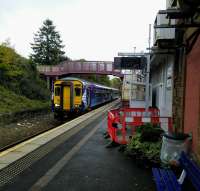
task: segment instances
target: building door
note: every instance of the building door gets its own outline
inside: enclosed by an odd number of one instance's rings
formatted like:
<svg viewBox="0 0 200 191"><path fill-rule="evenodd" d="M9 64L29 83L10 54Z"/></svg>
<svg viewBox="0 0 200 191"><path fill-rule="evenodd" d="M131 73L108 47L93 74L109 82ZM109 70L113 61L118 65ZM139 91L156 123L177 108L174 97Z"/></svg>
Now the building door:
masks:
<svg viewBox="0 0 200 191"><path fill-rule="evenodd" d="M156 90L155 87L152 91L152 107L157 107L156 104L156 98L157 100L156 95Z"/></svg>

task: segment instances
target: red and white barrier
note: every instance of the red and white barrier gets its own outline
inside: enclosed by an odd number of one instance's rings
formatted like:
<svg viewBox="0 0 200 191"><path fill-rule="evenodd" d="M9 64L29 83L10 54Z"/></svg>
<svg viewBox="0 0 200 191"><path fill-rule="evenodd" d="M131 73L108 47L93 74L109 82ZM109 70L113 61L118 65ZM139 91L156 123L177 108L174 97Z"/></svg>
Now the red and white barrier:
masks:
<svg viewBox="0 0 200 191"><path fill-rule="evenodd" d="M150 108L146 113L145 108L121 108L123 109L118 109L110 110L108 113L108 132L112 140L112 141L116 142L120 144L125 144L128 142L129 136L134 134L135 130L135 128L142 125L146 123L150 123L159 125L164 131L172 131L172 118L170 117L160 117L159 111L158 109Z"/></svg>

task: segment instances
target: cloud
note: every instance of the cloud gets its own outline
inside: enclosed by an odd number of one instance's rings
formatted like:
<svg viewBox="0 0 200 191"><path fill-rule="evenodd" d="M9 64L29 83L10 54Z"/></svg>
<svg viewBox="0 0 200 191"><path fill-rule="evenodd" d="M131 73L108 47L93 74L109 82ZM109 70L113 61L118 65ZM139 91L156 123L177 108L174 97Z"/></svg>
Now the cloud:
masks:
<svg viewBox="0 0 200 191"><path fill-rule="evenodd" d="M164 0L145 1L145 0L136 1L132 0L74 0L46 1L48 0L41 1L37 0L33 1L29 0L30 1L21 0L19 4L14 4L10 5L11 0L8 0L4 7L10 7L8 12L4 11L0 15L4 15L0 21L1 25L0 36L0 42L9 37L10 37L12 43L14 43L16 50L24 56L28 56L31 53L30 44L33 40L33 35L41 26L43 21L47 18L52 19L57 29L60 33L66 47L65 49L68 56L74 59L83 58L90 60L113 60L113 57L116 56L118 51L133 51L133 47L136 46L138 51L143 50L147 47L148 41L148 27L149 23L153 23L158 10L165 7Z"/></svg>

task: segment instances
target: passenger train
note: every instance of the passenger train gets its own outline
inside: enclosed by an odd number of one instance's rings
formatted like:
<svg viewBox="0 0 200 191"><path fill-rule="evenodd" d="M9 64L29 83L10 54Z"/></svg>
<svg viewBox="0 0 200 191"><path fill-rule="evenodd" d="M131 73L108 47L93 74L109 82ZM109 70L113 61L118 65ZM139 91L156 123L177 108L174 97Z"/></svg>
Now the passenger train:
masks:
<svg viewBox="0 0 200 191"><path fill-rule="evenodd" d="M54 114L55 118L59 118L68 115L85 111L95 107L99 105L113 100L119 98L119 90L114 88L109 87L94 83L81 79L77 78L67 77L68 78L63 78L55 81L54 85L53 102Z"/></svg>

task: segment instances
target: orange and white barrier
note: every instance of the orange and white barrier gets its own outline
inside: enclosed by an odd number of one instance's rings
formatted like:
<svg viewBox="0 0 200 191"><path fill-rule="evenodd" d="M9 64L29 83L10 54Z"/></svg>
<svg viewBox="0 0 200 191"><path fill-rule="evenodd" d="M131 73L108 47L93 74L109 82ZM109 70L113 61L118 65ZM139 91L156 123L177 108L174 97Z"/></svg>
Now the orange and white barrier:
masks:
<svg viewBox="0 0 200 191"><path fill-rule="evenodd" d="M116 142L120 144L125 144L128 142L129 136L134 134L135 130L135 128L142 125L146 123L150 123L159 125L164 131L172 131L172 118L170 117L160 117L159 110L157 109L151 108L147 110L149 111L145 111L145 108L121 108L123 109L118 109L110 110L108 113L108 132L112 140L112 141Z"/></svg>

